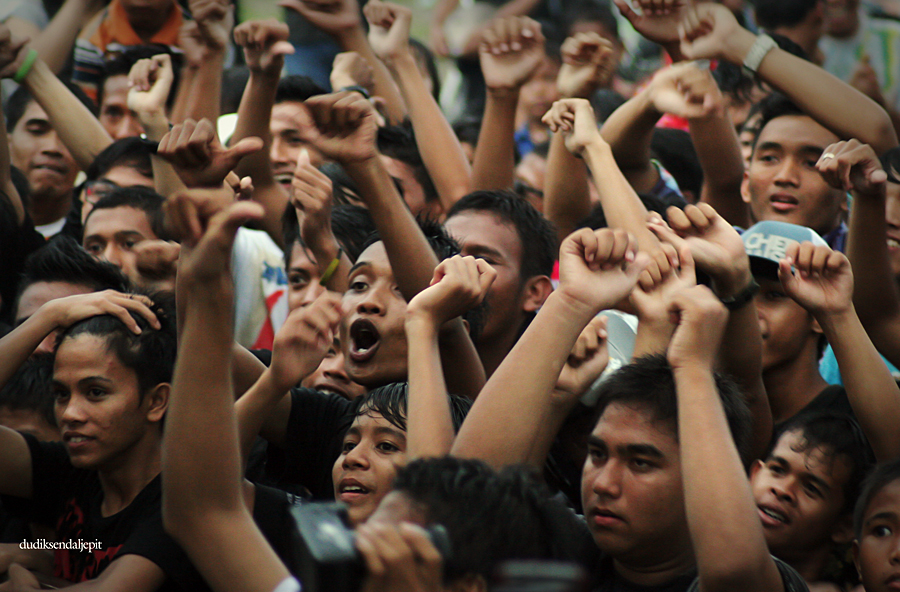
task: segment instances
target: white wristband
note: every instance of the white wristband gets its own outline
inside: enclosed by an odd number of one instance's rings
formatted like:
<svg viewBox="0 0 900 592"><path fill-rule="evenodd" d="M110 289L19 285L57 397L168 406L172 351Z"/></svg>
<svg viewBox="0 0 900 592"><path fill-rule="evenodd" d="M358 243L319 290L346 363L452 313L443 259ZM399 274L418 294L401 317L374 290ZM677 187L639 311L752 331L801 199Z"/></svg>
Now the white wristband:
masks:
<svg viewBox="0 0 900 592"><path fill-rule="evenodd" d="M743 61L743 67L746 72L751 75L755 75L761 62L764 58L773 48L777 47L776 41L768 35L759 35Z"/></svg>

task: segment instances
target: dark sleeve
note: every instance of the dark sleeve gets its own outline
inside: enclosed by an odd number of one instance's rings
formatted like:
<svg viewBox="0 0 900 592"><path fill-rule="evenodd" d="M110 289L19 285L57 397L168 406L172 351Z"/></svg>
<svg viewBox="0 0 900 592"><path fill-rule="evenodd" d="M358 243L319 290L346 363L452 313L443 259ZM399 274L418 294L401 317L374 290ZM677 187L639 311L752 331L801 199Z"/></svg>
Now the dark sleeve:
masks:
<svg viewBox="0 0 900 592"><path fill-rule="evenodd" d="M772 557L779 571L782 581L784 592L809 592L808 586L803 578L790 566L778 558ZM699 592L699 578L694 580L688 592Z"/></svg>
<svg viewBox="0 0 900 592"><path fill-rule="evenodd" d="M63 509L64 502L72 497L72 492L79 477L87 477L86 472L73 468L63 444L56 442L42 442L29 434L22 434L29 448L32 466L32 498L27 499L10 496L2 496L3 506L13 515L25 517L30 521L54 527Z"/></svg>

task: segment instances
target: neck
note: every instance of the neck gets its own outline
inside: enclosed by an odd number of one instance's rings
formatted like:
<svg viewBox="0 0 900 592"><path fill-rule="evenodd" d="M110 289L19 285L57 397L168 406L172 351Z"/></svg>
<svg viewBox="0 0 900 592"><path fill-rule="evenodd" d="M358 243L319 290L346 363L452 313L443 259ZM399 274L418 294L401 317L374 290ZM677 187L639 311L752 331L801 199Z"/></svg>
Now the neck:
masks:
<svg viewBox="0 0 900 592"><path fill-rule="evenodd" d="M161 471L161 435L157 429L151 428L146 435L127 452L99 470L99 477L103 491L103 501L101 505L101 514L105 517L115 514L129 506L136 497Z"/></svg>
<svg viewBox="0 0 900 592"><path fill-rule="evenodd" d="M72 196L70 191L61 196L48 196L32 195L29 203L28 212L33 222L36 226L40 226L58 221L66 216L71 206L71 202Z"/></svg>
<svg viewBox="0 0 900 592"><path fill-rule="evenodd" d="M633 562L614 560L614 568L619 575L630 583L640 586L660 586L670 582L679 577L689 573L696 569L696 561L689 547L683 554L675 555L660 562L658 556L651 562L643 562L639 561Z"/></svg>
<svg viewBox="0 0 900 592"><path fill-rule="evenodd" d="M770 403L774 423L781 422L793 416L813 400L828 384L820 375L814 356L800 355L794 362L765 370L763 374L763 379Z"/></svg>

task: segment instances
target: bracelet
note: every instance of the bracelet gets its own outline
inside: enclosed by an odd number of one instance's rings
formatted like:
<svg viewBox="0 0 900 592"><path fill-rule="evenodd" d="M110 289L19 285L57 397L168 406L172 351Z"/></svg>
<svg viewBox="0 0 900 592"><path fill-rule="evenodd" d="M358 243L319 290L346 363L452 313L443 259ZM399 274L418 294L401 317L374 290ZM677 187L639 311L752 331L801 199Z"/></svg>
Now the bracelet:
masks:
<svg viewBox="0 0 900 592"><path fill-rule="evenodd" d="M12 78L15 83L21 83L29 73L38 56L38 52L32 48L29 51L23 62Z"/></svg>
<svg viewBox="0 0 900 592"><path fill-rule="evenodd" d="M319 282L320 286L325 286L331 279L338 268L340 264L343 253L343 248L339 247L337 254L333 260L330 263L323 274Z"/></svg>
<svg viewBox="0 0 900 592"><path fill-rule="evenodd" d="M755 76L759 66L762 61L769 52L777 46L777 42L771 37L767 35L759 35L743 60L743 70L751 76Z"/></svg>
<svg viewBox="0 0 900 592"><path fill-rule="evenodd" d="M748 304L754 297L759 290L760 286L752 277L750 283L739 293L733 296L725 298L720 298L720 300L725 307L730 311L739 310Z"/></svg>

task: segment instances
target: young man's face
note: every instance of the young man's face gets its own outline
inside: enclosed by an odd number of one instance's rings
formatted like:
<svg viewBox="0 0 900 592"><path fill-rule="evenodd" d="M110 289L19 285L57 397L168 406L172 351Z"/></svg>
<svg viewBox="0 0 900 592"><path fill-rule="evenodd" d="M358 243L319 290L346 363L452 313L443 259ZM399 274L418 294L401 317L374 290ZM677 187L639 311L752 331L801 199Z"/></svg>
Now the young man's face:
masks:
<svg viewBox="0 0 900 592"><path fill-rule="evenodd" d="M340 339L344 349L346 370L351 379L369 388L407 379L407 344L405 330L405 316L407 304L397 286L383 243L377 241L360 254L349 275L349 288L343 298L344 315L340 330Z"/></svg>
<svg viewBox="0 0 900 592"><path fill-rule="evenodd" d="M591 435L582 477L582 501L587 523L599 548L621 563L635 567L656 565L692 552L685 511L678 444L671 426L657 421L644 409L614 402L606 408Z"/></svg>
<svg viewBox="0 0 900 592"><path fill-rule="evenodd" d="M148 435L148 430L156 430L165 408L156 406L156 395L148 393L141 399L136 373L120 362L115 354L108 350L108 340L104 337L83 334L64 339L57 350L53 373L53 389L56 399L56 415L63 441L73 465L79 468L110 469L123 462L123 456Z"/></svg>
<svg viewBox="0 0 900 592"><path fill-rule="evenodd" d="M290 101L284 101L273 106L270 121L270 131L272 138L272 144L270 150L270 159L275 180L281 184L284 189L290 193L293 176L301 151L305 148L308 152L311 164L317 167L324 161L318 150L304 140L304 130L316 126L308 109L302 102Z"/></svg>
<svg viewBox="0 0 900 592"><path fill-rule="evenodd" d="M864 514L861 535L854 545L854 553L857 567L866 592L881 592L896 591L900 585L900 481L893 481L880 490L872 498Z"/></svg>
<svg viewBox="0 0 900 592"><path fill-rule="evenodd" d="M742 197L750 206L755 221L775 220L809 227L824 236L840 224L842 211L846 204L846 194L828 185L817 170L816 164L824 149L840 139L807 115L792 115L774 118L760 131L742 187Z"/></svg>
<svg viewBox="0 0 900 592"><path fill-rule="evenodd" d="M103 83L102 101L100 107L99 121L114 140L130 137L139 136L144 130L136 114L128 108L127 99L129 90L128 75L109 76Z"/></svg>
<svg viewBox="0 0 900 592"><path fill-rule="evenodd" d="M763 344L762 366L764 372L793 362L799 358L810 346L810 340L817 341L819 336L814 330L814 319L805 309L784 293L783 287L780 281L756 277L761 288L755 298Z"/></svg>
<svg viewBox="0 0 900 592"><path fill-rule="evenodd" d="M334 464L332 473L335 498L348 506L348 517L354 526L366 521L391 489L398 469L406 465L406 433L375 411L357 416L345 437L341 454Z"/></svg>
<svg viewBox="0 0 900 592"><path fill-rule="evenodd" d="M833 545L832 537L842 517L845 502L844 488L852 474L851 462L844 456L836 457L820 447L804 450L804 436L798 429L783 434L765 461L757 460L751 468L750 482L769 550L777 556L787 559Z"/></svg>
<svg viewBox="0 0 900 592"><path fill-rule="evenodd" d="M9 135L9 142L11 163L22 171L28 179L33 198L50 199L65 197L72 189L79 169L68 149L63 144L50 123L47 115L37 102L32 100Z"/></svg>
<svg viewBox="0 0 900 592"><path fill-rule="evenodd" d="M101 260L111 263L120 269L133 281L142 277L137 271L137 257L133 247L145 240L154 240L158 238L152 229L146 213L142 210L127 206L111 208L94 209L85 221L84 230L83 247L93 256Z"/></svg>

